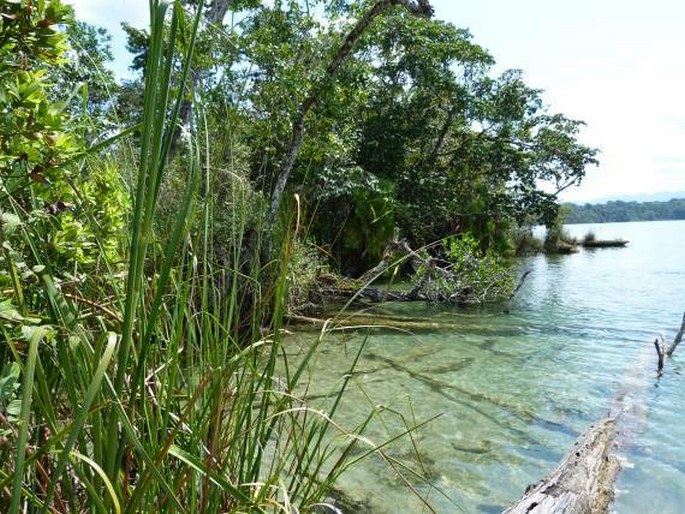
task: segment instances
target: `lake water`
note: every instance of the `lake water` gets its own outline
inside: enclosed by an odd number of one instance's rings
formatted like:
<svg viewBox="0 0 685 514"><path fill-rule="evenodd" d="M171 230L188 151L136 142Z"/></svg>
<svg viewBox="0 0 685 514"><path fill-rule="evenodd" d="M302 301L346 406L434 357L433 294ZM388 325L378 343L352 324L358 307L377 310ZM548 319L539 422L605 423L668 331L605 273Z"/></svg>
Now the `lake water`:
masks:
<svg viewBox="0 0 685 514"><path fill-rule="evenodd" d="M387 456L411 468L402 473L437 512L498 512L521 496L527 485L538 481L555 467L579 433L614 407L616 396L627 392L631 410L622 452L626 464L617 484L618 493L614 507L616 513L681 513L685 507L685 346L668 362L664 377L656 379L656 355L651 341L662 332L669 343L680 325L685 305L685 221L568 226L571 234L581 237L591 228L599 238L623 238L631 241L627 248L586 250L574 255L523 259L519 269L533 271L512 304L483 309L457 310L414 304L385 304L377 309L379 325L387 315L412 324L411 332L383 328L327 334L312 370L309 394L314 405L324 408L331 403L325 396L340 384L361 344L366 345L337 418L348 429L363 421L374 407L379 412L365 434L376 443L386 442L416 423L439 416L409 437L404 437L385 448ZM367 506L359 512L406 513L430 512L384 459L371 455L343 477L338 486L349 495ZM315 334L299 334L287 343L291 356L308 347Z"/></svg>

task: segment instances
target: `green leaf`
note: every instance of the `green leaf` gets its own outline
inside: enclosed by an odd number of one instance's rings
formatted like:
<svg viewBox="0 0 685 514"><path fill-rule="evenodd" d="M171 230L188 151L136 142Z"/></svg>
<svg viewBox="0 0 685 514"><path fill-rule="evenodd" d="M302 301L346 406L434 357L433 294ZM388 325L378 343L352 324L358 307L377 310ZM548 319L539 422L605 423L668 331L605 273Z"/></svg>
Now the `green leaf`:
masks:
<svg viewBox="0 0 685 514"><path fill-rule="evenodd" d="M4 320L9 322L22 323L31 323L35 324L40 322L41 320L38 318L25 317L20 314L10 300L5 300L0 302L0 320Z"/></svg>
<svg viewBox="0 0 685 514"><path fill-rule="evenodd" d="M0 380L0 404L4 404L7 399L11 398L18 387L18 382L20 374L20 367L18 363L14 362L4 366Z"/></svg>
<svg viewBox="0 0 685 514"><path fill-rule="evenodd" d="M41 339L47 339L51 337L52 333L51 328L47 326L23 325L21 329L22 336L27 342L32 340L34 338L39 334Z"/></svg>
<svg viewBox="0 0 685 514"><path fill-rule="evenodd" d="M0 224L2 225L2 229L5 235L10 235L14 233L22 224L20 219L16 214L6 212L2 212L0 215Z"/></svg>
<svg viewBox="0 0 685 514"><path fill-rule="evenodd" d="M20 399L16 399L11 401L8 406L6 410L7 414L12 418L18 418L21 412L22 402Z"/></svg>

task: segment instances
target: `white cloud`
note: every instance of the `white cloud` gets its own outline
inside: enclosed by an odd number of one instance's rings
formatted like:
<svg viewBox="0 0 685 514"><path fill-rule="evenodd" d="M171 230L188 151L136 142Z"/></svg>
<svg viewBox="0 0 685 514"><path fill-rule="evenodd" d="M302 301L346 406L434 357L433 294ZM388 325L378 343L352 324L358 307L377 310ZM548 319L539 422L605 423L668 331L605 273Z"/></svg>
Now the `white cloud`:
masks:
<svg viewBox="0 0 685 514"><path fill-rule="evenodd" d="M583 201L602 197L685 189L685 103L682 99L685 88L685 69L680 64L685 46L685 3L680 0L653 0L649 2L634 0L577 0L573 3L544 0L485 0L467 3L450 0L433 0L440 16L460 26L470 26L475 41L489 49L498 61L500 68L522 68L528 84L545 90L544 98L552 110L588 123L580 138L587 144L601 149L599 168L590 167L581 188L565 192L564 199Z"/></svg>
<svg viewBox="0 0 685 514"><path fill-rule="evenodd" d="M123 20L135 26L144 26L148 25L149 15L149 6L146 0L68 0L65 2L74 6L77 17L87 22L108 28L117 28Z"/></svg>
<svg viewBox="0 0 685 514"><path fill-rule="evenodd" d="M114 72L121 78L127 78L131 75L128 69L131 59L130 55L126 50L126 36L120 25L123 21L133 26L143 28L149 26L149 6L147 0L66 0L67 3L73 6L78 19L97 26L106 28L112 36L112 48L114 56Z"/></svg>

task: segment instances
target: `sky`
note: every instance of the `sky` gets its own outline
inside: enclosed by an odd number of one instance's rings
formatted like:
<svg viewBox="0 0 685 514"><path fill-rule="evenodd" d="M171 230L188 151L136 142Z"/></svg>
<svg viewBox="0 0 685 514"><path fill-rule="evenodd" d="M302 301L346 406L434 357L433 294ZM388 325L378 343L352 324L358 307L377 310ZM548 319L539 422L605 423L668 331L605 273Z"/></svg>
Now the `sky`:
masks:
<svg viewBox="0 0 685 514"><path fill-rule="evenodd" d="M579 138L584 143L600 149L600 166L588 168L586 177L581 186L563 193L562 200L582 202L671 191L685 193L685 0L575 0L571 2L548 0L473 0L469 2L452 0L432 0L437 17L471 30L475 42L489 50L497 62L496 73L511 68L522 69L528 85L545 90L543 97L550 110L587 123ZM125 75L129 59L119 22L126 21L136 26L147 26L148 2L144 0L66 0L76 7L77 16L87 22L106 27L112 32L117 74Z"/></svg>

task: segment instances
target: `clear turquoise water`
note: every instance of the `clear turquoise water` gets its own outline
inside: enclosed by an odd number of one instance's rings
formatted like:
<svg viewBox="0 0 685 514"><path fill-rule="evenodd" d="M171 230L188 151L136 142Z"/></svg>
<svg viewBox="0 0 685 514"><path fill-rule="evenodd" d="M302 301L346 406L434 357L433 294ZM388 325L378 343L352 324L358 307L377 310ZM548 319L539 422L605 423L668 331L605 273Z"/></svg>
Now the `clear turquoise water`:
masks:
<svg viewBox="0 0 685 514"><path fill-rule="evenodd" d="M366 435L377 444L402 433L407 426L439 415L412 436L400 439L386 448L387 455L407 464L426 479L404 473L437 512L499 512L554 467L578 434L616 405L615 396L627 392L630 413L623 453L626 468L619 479L615 511L621 513L679 513L685 510L685 347L670 361L664 377L656 379L656 359L652 342L659 331L671 341L685 311L685 221L569 226L569 231L580 237L591 227L600 239L619 237L630 240L628 248L592 250L566 256L529 258L521 262L521 271L530 269L532 273L512 305L483 309L455 310L416 304L387 304L381 307L376 323L382 324L384 314L422 321L420 327L408 332L381 328L327 335L311 371L309 395L313 404L325 409L331 402L325 395L339 386L363 340L367 346L350 382L349 391L336 418L349 429L362 421L374 407L379 411ZM341 480L340 487L353 498L366 502L371 513L428 512L381 457L373 456L362 461ZM305 333L290 337L287 350L294 358L317 336Z"/></svg>

